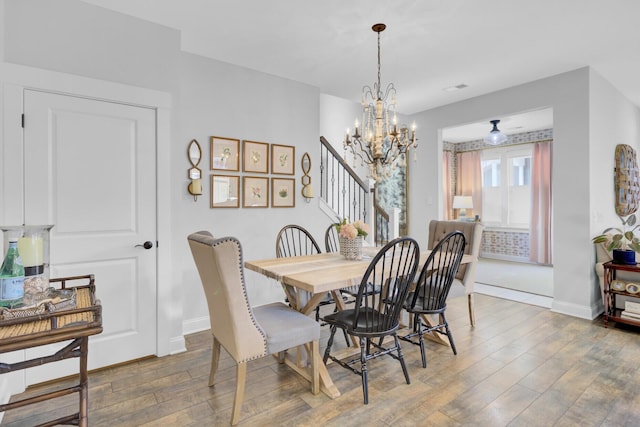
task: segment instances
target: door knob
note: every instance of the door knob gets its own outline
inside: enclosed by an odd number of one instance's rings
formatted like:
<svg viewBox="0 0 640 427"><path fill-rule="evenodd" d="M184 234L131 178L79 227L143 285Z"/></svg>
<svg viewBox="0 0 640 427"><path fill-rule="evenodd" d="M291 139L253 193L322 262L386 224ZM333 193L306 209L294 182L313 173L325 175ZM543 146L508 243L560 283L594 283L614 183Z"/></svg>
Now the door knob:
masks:
<svg viewBox="0 0 640 427"><path fill-rule="evenodd" d="M153 243L151 241L147 241L143 243L145 244L139 244L134 246L137 247L142 247L147 250L152 248L153 247Z"/></svg>

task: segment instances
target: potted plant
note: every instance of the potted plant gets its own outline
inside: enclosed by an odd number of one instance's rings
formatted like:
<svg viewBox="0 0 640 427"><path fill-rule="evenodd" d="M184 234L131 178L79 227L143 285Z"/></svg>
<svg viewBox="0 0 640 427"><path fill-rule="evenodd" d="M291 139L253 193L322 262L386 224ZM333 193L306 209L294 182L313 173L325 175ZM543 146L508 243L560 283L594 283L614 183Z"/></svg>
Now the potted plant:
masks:
<svg viewBox="0 0 640 427"><path fill-rule="evenodd" d="M636 216L633 214L626 218L620 217L622 224L622 229L614 227L605 229L602 234L592 239L593 243L603 243L608 251L612 251L613 261L618 264L628 264L632 265L636 264L635 253L640 251L640 239L634 233L640 226L636 224Z"/></svg>

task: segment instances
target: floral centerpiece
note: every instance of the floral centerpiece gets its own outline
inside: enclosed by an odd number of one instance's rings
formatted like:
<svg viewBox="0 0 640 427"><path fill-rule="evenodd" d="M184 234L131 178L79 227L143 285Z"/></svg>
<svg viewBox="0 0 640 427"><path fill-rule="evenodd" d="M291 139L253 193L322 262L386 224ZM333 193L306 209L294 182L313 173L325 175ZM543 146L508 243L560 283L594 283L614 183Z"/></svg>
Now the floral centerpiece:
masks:
<svg viewBox="0 0 640 427"><path fill-rule="evenodd" d="M362 253L363 239L369 234L369 225L360 220L350 222L345 218L339 223L334 224L339 236L340 252L346 259L353 260L357 260L362 259Z"/></svg>

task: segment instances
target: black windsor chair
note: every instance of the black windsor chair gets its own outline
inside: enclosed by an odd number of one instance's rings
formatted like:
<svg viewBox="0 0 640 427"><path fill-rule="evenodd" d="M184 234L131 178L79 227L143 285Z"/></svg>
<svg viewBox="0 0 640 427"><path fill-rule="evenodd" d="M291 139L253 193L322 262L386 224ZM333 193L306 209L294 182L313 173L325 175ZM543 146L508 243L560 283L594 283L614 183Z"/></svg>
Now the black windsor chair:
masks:
<svg viewBox="0 0 640 427"><path fill-rule="evenodd" d="M403 340L420 346L423 369L427 366L424 338L424 334L434 332L447 336L454 354L458 354L453 339L445 314L446 308L446 300L464 254L466 244L464 235L458 230L447 235L434 247L422 269L415 288L407 297L404 307L412 317L413 331L407 335L399 337ZM431 326L426 325L422 318L427 315L438 315L439 321ZM414 341L414 337L419 337L419 342Z"/></svg>
<svg viewBox="0 0 640 427"><path fill-rule="evenodd" d="M331 326L331 332L323 359L325 363L330 358L341 366L361 376L364 399L364 403L368 404L368 376L367 361L388 354L400 362L407 385L410 380L398 338L399 314L415 276L419 260L419 244L413 239L405 237L395 239L387 244L375 255L362 278L356 298L354 308L336 312L324 317L325 322ZM360 356L344 361L331 355L334 336L338 328L360 339ZM383 347L383 339L387 336L393 336L393 344L388 347ZM368 289L379 287L380 292L372 293ZM360 362L360 368L352 366Z"/></svg>

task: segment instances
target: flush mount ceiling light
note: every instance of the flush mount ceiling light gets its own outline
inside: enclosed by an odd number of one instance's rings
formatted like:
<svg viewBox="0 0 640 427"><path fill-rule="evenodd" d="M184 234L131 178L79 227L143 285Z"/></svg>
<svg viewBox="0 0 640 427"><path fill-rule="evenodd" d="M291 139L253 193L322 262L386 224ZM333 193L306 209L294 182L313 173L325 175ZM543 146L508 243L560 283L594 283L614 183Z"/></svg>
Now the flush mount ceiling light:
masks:
<svg viewBox="0 0 640 427"><path fill-rule="evenodd" d="M500 131L497 126L500 120L491 120L490 123L492 123L493 127L490 133L484 138L484 142L493 145L499 145L507 141L507 136Z"/></svg>
<svg viewBox="0 0 640 427"><path fill-rule="evenodd" d="M362 163L368 165L368 176L377 181L390 176L393 170L398 166L404 166L411 149L417 149L417 143L415 123L410 130L406 125L397 124L396 109L396 90L393 83L389 83L384 92L381 85L381 76L380 33L385 30L387 25L381 23L373 25L372 30L377 34L378 44L377 81L372 88L368 86L363 87L362 105L363 109L362 128L359 128L359 121L355 121L355 133L351 136L348 129L343 143L346 157L348 148L353 156L355 166L356 157L360 157Z"/></svg>

